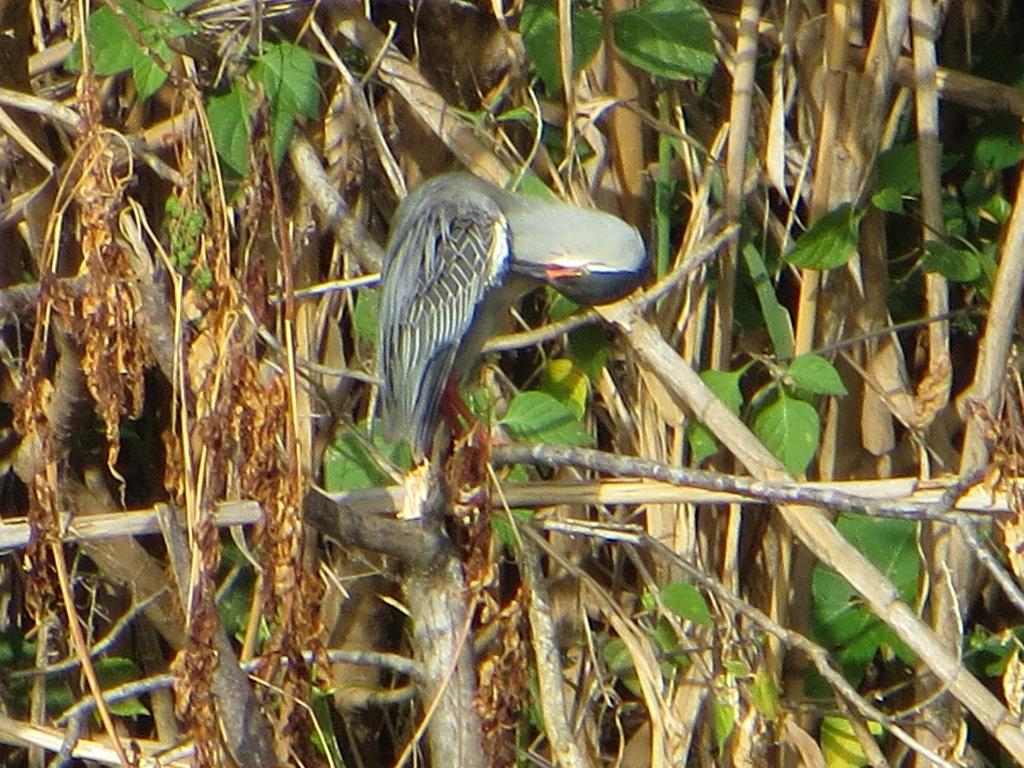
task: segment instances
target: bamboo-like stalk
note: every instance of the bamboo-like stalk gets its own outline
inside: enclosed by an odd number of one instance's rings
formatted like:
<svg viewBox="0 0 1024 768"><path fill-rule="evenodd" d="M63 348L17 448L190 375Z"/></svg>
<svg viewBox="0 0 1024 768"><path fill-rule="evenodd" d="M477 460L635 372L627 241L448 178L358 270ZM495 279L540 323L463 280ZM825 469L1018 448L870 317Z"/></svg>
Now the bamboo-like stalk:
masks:
<svg viewBox="0 0 1024 768"><path fill-rule="evenodd" d="M858 591L879 618L886 622L948 688L1016 760L1024 759L1024 736L1003 704L963 667L958 653L951 652L899 597L898 591L872 563L844 539L821 511L806 507L784 505L778 509L789 529L821 561L839 573ZM609 314L609 319L620 328L640 360L677 394L756 477L768 478L785 476L781 465L740 420L711 393L693 370L680 360L651 326L627 308L621 306L618 312Z"/></svg>

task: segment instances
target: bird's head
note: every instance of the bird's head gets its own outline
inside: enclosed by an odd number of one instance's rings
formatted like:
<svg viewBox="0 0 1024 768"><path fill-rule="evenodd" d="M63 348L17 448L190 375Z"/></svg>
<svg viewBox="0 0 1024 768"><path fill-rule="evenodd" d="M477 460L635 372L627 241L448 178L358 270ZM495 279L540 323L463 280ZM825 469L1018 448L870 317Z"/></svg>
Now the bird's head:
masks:
<svg viewBox="0 0 1024 768"><path fill-rule="evenodd" d="M619 218L603 212L560 203L538 201L517 196L515 205L503 206L511 237L511 271L550 285L572 301L584 305L605 304L619 299L630 293L644 281L649 269L649 260L642 240L637 230Z"/></svg>

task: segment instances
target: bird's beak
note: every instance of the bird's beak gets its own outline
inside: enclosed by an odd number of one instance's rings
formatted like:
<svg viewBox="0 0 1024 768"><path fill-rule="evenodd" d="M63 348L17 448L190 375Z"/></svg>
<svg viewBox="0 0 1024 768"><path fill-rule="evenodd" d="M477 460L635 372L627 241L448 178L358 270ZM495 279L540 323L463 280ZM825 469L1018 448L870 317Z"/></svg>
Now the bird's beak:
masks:
<svg viewBox="0 0 1024 768"><path fill-rule="evenodd" d="M553 265L545 269L545 281L552 284L556 281L560 279L578 277L584 274L585 270L580 267L569 267Z"/></svg>
<svg viewBox="0 0 1024 768"><path fill-rule="evenodd" d="M642 284L647 275L649 266L646 258L630 259L614 264L603 263L589 258L572 257L564 252L549 252L543 261L528 262L520 259L513 264L512 271L551 286L573 302L587 306L606 304L623 298Z"/></svg>
<svg viewBox="0 0 1024 768"><path fill-rule="evenodd" d="M572 301L578 304L588 306L606 304L623 298L641 285L646 275L646 268L624 272L616 270L604 270L582 267L554 267L547 268L544 281Z"/></svg>

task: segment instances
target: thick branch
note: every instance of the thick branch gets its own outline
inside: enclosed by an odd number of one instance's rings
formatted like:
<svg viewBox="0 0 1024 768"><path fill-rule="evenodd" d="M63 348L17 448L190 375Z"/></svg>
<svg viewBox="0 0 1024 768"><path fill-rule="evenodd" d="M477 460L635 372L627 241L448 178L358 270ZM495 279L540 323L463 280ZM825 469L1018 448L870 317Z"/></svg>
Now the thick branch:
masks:
<svg viewBox="0 0 1024 768"><path fill-rule="evenodd" d="M398 520L371 512L376 501L376 510L395 511L401 507L388 489L376 489L368 494L372 500L369 505L357 505L336 502L319 490L313 489L306 494L303 506L303 512L306 522L325 535L345 544L385 554L397 558L410 567L425 571L437 569L449 556L450 543L438 533L430 532L418 522Z"/></svg>

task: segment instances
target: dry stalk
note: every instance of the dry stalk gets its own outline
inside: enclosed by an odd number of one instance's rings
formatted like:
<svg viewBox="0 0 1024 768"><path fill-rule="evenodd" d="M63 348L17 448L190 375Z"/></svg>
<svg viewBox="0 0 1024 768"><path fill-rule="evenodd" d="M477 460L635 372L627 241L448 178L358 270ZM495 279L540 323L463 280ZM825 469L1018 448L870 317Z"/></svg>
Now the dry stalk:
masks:
<svg viewBox="0 0 1024 768"><path fill-rule="evenodd" d="M1024 759L1024 736L1005 707L980 682L964 669L958 655L952 653L899 597L898 591L864 556L844 539L821 511L807 507L781 506L780 512L788 528L821 561L843 575L864 598L878 617L887 623L996 739L1017 759ZM720 403L697 376L664 342L660 334L638 316L622 305L609 317L622 331L640 361L658 376L757 478L785 477L783 468L740 420Z"/></svg>
<svg viewBox="0 0 1024 768"><path fill-rule="evenodd" d="M565 768L585 768L590 765L583 746L574 734L567 720L568 709L564 694L564 677L558 648L555 641L555 628L540 562L540 552L532 540L525 538L520 540L522 545L519 562L524 581L528 591L528 606L532 641L539 685L540 706L549 743L557 763Z"/></svg>

